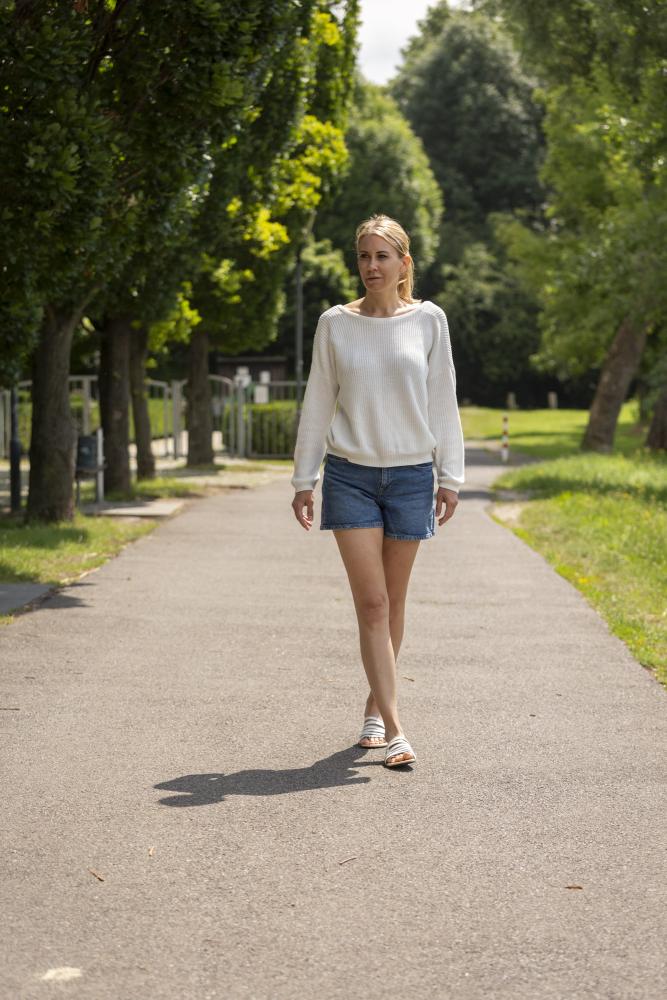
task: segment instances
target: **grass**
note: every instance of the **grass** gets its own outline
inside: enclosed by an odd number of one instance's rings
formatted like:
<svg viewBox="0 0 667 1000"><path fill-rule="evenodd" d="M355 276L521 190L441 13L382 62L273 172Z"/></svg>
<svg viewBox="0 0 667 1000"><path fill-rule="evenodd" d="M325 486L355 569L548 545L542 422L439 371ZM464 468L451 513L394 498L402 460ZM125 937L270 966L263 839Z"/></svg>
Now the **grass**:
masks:
<svg viewBox="0 0 667 1000"><path fill-rule="evenodd" d="M508 413L509 448L531 456L548 458L578 453L588 418L588 410L539 409L535 410L507 410L467 406L460 409L466 439L500 441L503 426L502 422L503 414ZM619 420L614 450L624 454L632 454L642 446L646 431L638 425L638 407L636 401L630 401L623 406Z"/></svg>
<svg viewBox="0 0 667 1000"><path fill-rule="evenodd" d="M105 500L121 502L139 499L144 500L196 496L204 496L208 488L195 480L190 482L186 478L165 476L152 479L133 481L129 494L112 492L105 493ZM81 502L90 502L94 500L95 494L95 486L93 481L81 483Z"/></svg>
<svg viewBox="0 0 667 1000"><path fill-rule="evenodd" d="M22 519L9 515L0 517L0 581L7 583L31 582L57 586L70 582L116 555L125 545L152 530L156 525L156 521L129 522L112 518L88 516L78 510L73 521L50 525L25 525ZM193 469L184 467L174 471L177 474L133 482L130 497L107 494L108 500L149 499L176 497L203 496L217 487L199 482L196 477L204 474L211 477L221 472L248 473L265 471L268 465L262 462L246 462L227 465L221 464ZM92 479L81 482L81 503L94 500L95 487ZM0 616L0 626L13 620L12 615ZM220 485L224 487L224 477L220 476Z"/></svg>
<svg viewBox="0 0 667 1000"><path fill-rule="evenodd" d="M102 564L115 555L128 543L154 529L156 521L126 523L107 518L89 517L77 512L73 521L50 525L26 525L19 519L8 517L0 520L0 581L7 583L33 582L54 585L70 582L85 572Z"/></svg>
<svg viewBox="0 0 667 1000"><path fill-rule="evenodd" d="M493 483L495 488L519 490L532 498L522 505L515 532L547 559L554 568L580 590L607 622L612 631L626 643L633 655L667 687L667 460L639 451L634 455L573 454L509 470Z"/></svg>

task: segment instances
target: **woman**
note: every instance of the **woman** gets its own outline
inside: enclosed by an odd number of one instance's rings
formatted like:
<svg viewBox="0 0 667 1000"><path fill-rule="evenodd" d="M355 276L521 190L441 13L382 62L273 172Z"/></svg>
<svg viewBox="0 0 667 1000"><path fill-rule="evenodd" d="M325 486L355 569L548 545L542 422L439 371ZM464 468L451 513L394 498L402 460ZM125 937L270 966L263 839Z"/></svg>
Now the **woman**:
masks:
<svg viewBox="0 0 667 1000"><path fill-rule="evenodd" d="M366 294L359 300L327 309L319 318L296 443L293 510L299 523L309 531L313 522L313 492L326 451L322 493L321 529L333 531L349 580L358 621L361 655L370 688L358 746L386 748L384 762L388 768L416 762L416 757L400 726L397 705L396 664L404 629L404 609L410 574L420 541L433 536L435 517L442 526L455 512L464 469L464 447L455 389L455 374L445 313L433 303L412 298L414 273L407 232L395 220L378 214L359 225L356 235L357 262ZM438 483L434 514L433 465Z"/></svg>

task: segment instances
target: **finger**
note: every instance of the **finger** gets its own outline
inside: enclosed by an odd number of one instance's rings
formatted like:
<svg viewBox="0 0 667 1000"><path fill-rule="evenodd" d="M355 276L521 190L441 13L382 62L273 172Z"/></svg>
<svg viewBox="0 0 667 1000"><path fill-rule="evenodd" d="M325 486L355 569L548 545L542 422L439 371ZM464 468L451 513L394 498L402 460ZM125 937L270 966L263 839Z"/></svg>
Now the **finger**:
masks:
<svg viewBox="0 0 667 1000"><path fill-rule="evenodd" d="M309 530L312 523L312 512L309 504L308 504L302 502L293 504L293 508L297 519L305 530ZM305 507L307 511L305 516L303 512Z"/></svg>
<svg viewBox="0 0 667 1000"><path fill-rule="evenodd" d="M444 519L445 522L450 519L453 515L455 511L457 505L457 501L448 501L446 505L446 509Z"/></svg>

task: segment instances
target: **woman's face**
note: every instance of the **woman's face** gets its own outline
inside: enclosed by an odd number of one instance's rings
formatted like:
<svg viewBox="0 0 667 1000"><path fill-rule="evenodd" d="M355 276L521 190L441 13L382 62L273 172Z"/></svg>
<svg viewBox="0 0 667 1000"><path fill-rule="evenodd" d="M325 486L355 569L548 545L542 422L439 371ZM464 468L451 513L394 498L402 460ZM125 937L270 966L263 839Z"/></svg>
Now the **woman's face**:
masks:
<svg viewBox="0 0 667 1000"><path fill-rule="evenodd" d="M408 255L401 257L395 247L378 235L365 235L358 242L357 257L360 276L367 290L376 292L397 289L398 283L406 274L406 266L410 259Z"/></svg>

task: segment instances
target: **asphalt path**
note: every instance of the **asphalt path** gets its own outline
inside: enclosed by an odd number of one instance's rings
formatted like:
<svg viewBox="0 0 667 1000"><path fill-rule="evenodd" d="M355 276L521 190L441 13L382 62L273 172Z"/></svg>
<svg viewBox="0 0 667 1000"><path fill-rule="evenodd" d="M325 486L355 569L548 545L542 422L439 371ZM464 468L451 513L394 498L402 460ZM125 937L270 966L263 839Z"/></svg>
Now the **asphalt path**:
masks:
<svg viewBox="0 0 667 1000"><path fill-rule="evenodd" d="M12 1000L67 996L89 1000L325 1000L398 996L408 1000L661 1000L666 994L667 696L573 588L510 531L489 517L487 486L498 471L496 459L473 452L468 455L468 482L455 517L419 548L408 598L406 635L398 664L402 723L419 759L415 768L385 769L381 751L355 748L366 691L347 580L331 532L304 531L292 516L288 475L264 486L199 499L104 566L0 630L2 833L0 996Z"/></svg>

